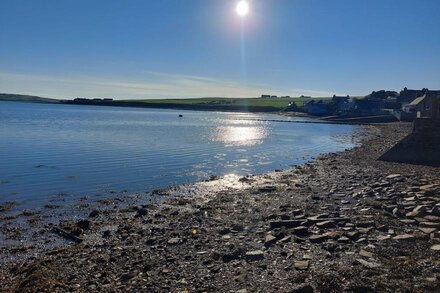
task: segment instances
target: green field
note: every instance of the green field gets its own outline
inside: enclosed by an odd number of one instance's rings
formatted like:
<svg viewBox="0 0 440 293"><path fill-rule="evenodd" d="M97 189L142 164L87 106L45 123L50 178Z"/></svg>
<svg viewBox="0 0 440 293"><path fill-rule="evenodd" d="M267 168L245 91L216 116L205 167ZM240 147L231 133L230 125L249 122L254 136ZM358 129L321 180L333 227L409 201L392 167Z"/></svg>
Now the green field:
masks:
<svg viewBox="0 0 440 293"><path fill-rule="evenodd" d="M45 98L41 97L28 95L10 94L6 94L0 93L0 101L6 101L23 102L42 103L59 103L59 100L49 98Z"/></svg>
<svg viewBox="0 0 440 293"><path fill-rule="evenodd" d="M115 100L109 101L97 100L89 100L85 102L79 102L64 100L59 100L35 96L11 94L0 94L0 100L9 101L31 102L38 103L54 103L83 104L109 106L140 107L171 109L194 110L223 111L263 112L276 112L285 110L292 101L300 108L304 103L311 100L328 102L332 99L329 97L302 98L236 98L214 97L204 98L182 99L155 99L133 100Z"/></svg>
<svg viewBox="0 0 440 293"><path fill-rule="evenodd" d="M301 106L306 102L312 100L322 100L325 102L330 101L331 97L311 98L235 98L229 98L213 97L211 98L179 99L159 99L137 100L123 101L126 102L132 102L137 104L141 103L145 103L146 106L162 105L164 106L168 105L175 107L180 105L184 107L187 106L197 108L197 107L204 108L225 108L223 109L232 108L241 108L245 109L249 107L255 110L261 109L266 110L280 111L285 109L291 101L297 104L297 106Z"/></svg>

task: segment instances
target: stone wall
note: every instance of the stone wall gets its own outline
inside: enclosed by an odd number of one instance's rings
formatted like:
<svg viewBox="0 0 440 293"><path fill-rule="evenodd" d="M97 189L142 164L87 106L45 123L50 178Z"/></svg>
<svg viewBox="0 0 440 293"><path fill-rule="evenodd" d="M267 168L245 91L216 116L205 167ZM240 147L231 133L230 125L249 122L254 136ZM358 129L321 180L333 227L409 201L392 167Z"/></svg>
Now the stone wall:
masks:
<svg viewBox="0 0 440 293"><path fill-rule="evenodd" d="M413 132L403 139L379 158L379 160L415 164L440 165L440 119L421 118L414 121L414 125Z"/></svg>

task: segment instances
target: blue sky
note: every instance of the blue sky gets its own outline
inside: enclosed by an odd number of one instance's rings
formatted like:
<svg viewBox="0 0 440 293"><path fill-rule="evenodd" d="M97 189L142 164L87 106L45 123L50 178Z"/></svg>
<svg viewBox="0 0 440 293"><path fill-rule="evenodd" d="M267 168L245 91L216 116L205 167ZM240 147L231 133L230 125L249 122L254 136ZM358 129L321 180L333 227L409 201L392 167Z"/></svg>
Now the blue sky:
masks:
<svg viewBox="0 0 440 293"><path fill-rule="evenodd" d="M236 0L62 0L15 0L0 2L0 92L11 92L61 98L87 97L145 98L224 96L251 97L263 93L322 96L335 93L361 95L380 89L400 90L404 87L440 89L440 0L249 0L250 12L246 18L240 18L235 12Z"/></svg>

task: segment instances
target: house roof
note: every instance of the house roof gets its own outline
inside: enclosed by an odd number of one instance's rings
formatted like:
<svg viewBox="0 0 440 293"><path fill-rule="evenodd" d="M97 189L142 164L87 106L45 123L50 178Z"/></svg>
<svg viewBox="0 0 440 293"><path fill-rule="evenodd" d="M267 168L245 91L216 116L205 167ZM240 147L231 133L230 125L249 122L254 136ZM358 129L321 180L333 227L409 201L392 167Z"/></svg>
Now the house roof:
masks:
<svg viewBox="0 0 440 293"><path fill-rule="evenodd" d="M423 102L425 100L426 96L426 95L419 97L413 100L409 105L416 106Z"/></svg>

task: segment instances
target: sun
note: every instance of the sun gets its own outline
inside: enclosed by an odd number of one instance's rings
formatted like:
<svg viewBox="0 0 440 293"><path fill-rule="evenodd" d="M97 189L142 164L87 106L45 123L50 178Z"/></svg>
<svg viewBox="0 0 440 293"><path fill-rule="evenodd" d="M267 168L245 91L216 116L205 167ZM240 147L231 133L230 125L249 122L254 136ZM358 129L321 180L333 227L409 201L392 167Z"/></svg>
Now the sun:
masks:
<svg viewBox="0 0 440 293"><path fill-rule="evenodd" d="M236 6L236 12L239 16L244 17L249 13L249 5L247 1L243 0L242 0L238 2Z"/></svg>

